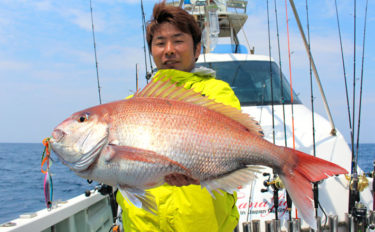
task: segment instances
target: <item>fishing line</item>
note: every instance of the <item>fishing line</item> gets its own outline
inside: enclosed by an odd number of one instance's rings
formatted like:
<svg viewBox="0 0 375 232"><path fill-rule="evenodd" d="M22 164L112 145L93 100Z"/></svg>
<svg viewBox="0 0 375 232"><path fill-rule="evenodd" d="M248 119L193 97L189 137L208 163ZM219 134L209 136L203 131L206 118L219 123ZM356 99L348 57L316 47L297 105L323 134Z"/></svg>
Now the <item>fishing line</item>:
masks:
<svg viewBox="0 0 375 232"><path fill-rule="evenodd" d="M96 71L97 81L98 91L99 99L99 103L102 104L101 95L101 89L99 79L98 64L97 57L96 44L94 28L93 16L92 1L90 0L90 7L91 17L92 29L93 41L94 51L95 59Z"/></svg>

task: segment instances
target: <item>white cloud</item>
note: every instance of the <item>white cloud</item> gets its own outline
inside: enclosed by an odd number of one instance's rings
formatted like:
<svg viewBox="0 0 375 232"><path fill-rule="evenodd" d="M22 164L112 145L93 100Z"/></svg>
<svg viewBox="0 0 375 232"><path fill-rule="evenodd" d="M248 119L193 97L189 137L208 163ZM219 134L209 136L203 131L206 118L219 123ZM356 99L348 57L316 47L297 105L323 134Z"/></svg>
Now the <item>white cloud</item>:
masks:
<svg viewBox="0 0 375 232"><path fill-rule="evenodd" d="M0 69L3 73L4 72L19 70L28 70L32 68L34 66L30 63L18 61L4 60L0 60ZM5 78L5 76L4 75L0 75L0 78Z"/></svg>
<svg viewBox="0 0 375 232"><path fill-rule="evenodd" d="M52 5L50 0L41 0L43 1L32 2L37 10L43 11L47 11L52 9Z"/></svg>

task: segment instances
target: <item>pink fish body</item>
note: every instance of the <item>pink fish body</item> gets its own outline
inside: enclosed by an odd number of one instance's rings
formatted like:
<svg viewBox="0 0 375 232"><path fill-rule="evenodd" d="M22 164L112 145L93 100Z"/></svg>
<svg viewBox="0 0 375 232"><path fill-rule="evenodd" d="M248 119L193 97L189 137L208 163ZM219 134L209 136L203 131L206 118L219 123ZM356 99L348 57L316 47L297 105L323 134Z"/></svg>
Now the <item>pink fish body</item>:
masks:
<svg viewBox="0 0 375 232"><path fill-rule="evenodd" d="M206 187L209 192L220 189L232 193L238 186L243 185L254 179L261 166L268 166L276 170L304 218L310 225L314 226L313 196L311 182L319 181L333 175L347 173L345 169L329 162L292 149L276 146L263 139L259 125L247 115L232 107L217 103L191 90L177 87L168 80L159 80L148 85L131 99L119 101L97 106L75 113L56 127L52 134L51 146L55 153L74 171L81 177L94 180L118 187L127 198L137 206L156 212L153 196L144 190L164 184L164 176L174 173L178 173L200 180L202 187Z"/></svg>

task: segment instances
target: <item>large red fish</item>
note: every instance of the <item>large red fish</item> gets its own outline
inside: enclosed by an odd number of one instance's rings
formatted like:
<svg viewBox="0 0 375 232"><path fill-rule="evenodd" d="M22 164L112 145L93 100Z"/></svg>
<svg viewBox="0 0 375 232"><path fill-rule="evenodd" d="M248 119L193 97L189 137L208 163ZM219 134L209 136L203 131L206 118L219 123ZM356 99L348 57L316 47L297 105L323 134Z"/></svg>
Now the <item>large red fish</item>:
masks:
<svg viewBox="0 0 375 232"><path fill-rule="evenodd" d="M277 146L263 139L259 125L247 115L232 107L217 103L193 91L178 87L165 77L164 80L153 81L131 99L118 101L89 108L74 114L57 126L52 134L51 145L54 152L74 171L81 177L119 187L122 193L135 205L150 211L156 211L153 196L144 190L161 185L168 174L182 174L198 180L209 192L220 189L232 193L238 186L243 185L254 179L261 166L268 166L274 169L279 175L304 219L314 228L313 192L311 182L315 182L333 175L347 173L346 170L332 163L289 148Z"/></svg>

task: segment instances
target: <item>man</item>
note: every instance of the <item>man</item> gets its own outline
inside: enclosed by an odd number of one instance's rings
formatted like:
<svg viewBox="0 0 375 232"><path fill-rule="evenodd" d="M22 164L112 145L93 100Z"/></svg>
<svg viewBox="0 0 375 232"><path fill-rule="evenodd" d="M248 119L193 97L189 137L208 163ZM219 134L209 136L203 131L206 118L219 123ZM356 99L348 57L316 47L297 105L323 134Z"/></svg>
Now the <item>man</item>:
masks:
<svg viewBox="0 0 375 232"><path fill-rule="evenodd" d="M157 215L152 214L131 204L119 192L116 199L123 210L123 225L125 231L233 231L238 222L239 215L236 205L236 194L232 195L224 192L222 194L214 193L214 199L207 190L200 187L199 181L183 175L173 174L165 177L166 184L148 191L155 196L158 209ZM239 101L228 84L214 78L214 71L206 68L195 68L195 63L200 54L201 46L201 31L193 17L181 8L169 6L163 2L154 6L153 15L147 26L147 39L148 45L160 74L165 74L172 77L172 80L182 84L184 88L191 89L224 104L240 108Z"/></svg>

